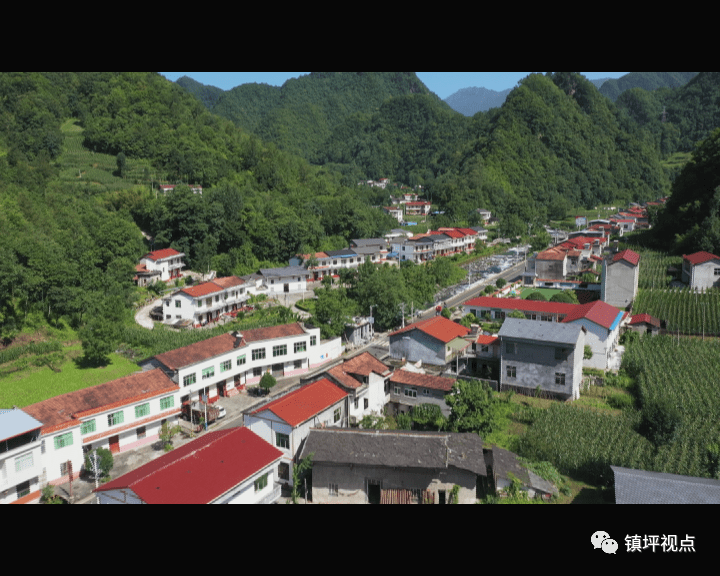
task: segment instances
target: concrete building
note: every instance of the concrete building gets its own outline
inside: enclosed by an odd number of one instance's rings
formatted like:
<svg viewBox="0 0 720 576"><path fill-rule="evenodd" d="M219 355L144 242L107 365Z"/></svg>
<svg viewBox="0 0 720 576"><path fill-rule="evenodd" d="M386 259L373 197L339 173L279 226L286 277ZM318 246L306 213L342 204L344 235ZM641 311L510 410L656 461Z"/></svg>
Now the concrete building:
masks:
<svg viewBox="0 0 720 576"><path fill-rule="evenodd" d="M326 378L307 385L244 415L244 425L264 440L279 449L283 454L278 473L280 482L292 485L292 468L296 457L309 433L311 428L322 427L345 427L349 426L348 409L348 394Z"/></svg>
<svg viewBox="0 0 720 576"><path fill-rule="evenodd" d="M621 325L627 314L601 301L596 301L589 304L581 305L576 305L572 312L565 317L563 323L571 323L586 329L585 344L591 347L593 354L592 358L584 361L584 366L588 368L595 368L607 371L609 364L610 356L617 346L619 341Z"/></svg>
<svg viewBox="0 0 720 576"><path fill-rule="evenodd" d="M601 284L601 300L612 306L623 309L630 307L637 296L639 279L640 255L628 249L603 260L603 264Z"/></svg>
<svg viewBox="0 0 720 576"><path fill-rule="evenodd" d="M416 432L312 429L299 458L313 454L313 472L312 481L313 503L330 504L450 504L454 486L458 487L458 504L472 504L476 503L478 476L487 477L487 471L482 440L477 434L464 434Z"/></svg>
<svg viewBox="0 0 720 576"><path fill-rule="evenodd" d="M720 257L707 252L700 252L690 255L683 255L682 281L690 286L690 288L698 290L716 287L720 286Z"/></svg>
<svg viewBox="0 0 720 576"><path fill-rule="evenodd" d="M163 324L174 324L184 321L195 327L218 321L222 316L236 311L241 308L250 297L244 280L234 276L225 278L218 278L212 281L184 288L163 299Z"/></svg>
<svg viewBox="0 0 720 576"><path fill-rule="evenodd" d="M271 269L261 269L259 273L263 276L264 284L267 289L267 293L271 296L279 294L303 292L307 290L307 280L313 274L302 266L290 266L290 267Z"/></svg>
<svg viewBox="0 0 720 576"><path fill-rule="evenodd" d="M171 248L153 251L140 259L140 266L145 268L136 269L139 273L144 271L150 275L154 272L159 272L159 279L163 281L173 280L182 276L182 269L185 265L183 259L185 255Z"/></svg>
<svg viewBox="0 0 720 576"><path fill-rule="evenodd" d="M539 386L542 390L560 398L575 400L579 398L582 375L585 334L581 326L507 318L500 331L501 353L500 386L502 390L513 388L532 394Z"/></svg>
<svg viewBox="0 0 720 576"><path fill-rule="evenodd" d="M425 364L440 366L445 366L472 344L464 339L470 332L470 330L441 316L437 316L430 319L411 324L405 328L390 334L390 357L397 359L404 359L411 363L421 361Z"/></svg>
<svg viewBox="0 0 720 576"><path fill-rule="evenodd" d="M41 429L44 424L19 409L0 410L0 504L21 503L37 500L40 496L41 485L44 480L44 471L42 455Z"/></svg>
<svg viewBox="0 0 720 576"><path fill-rule="evenodd" d="M411 412L414 407L424 404L433 404L439 406L444 416L449 416L451 411L445 402L445 398L451 391L456 382L456 379L412 372L401 369L394 372L389 380L389 396L387 404L387 413L394 416L400 413L406 414Z"/></svg>

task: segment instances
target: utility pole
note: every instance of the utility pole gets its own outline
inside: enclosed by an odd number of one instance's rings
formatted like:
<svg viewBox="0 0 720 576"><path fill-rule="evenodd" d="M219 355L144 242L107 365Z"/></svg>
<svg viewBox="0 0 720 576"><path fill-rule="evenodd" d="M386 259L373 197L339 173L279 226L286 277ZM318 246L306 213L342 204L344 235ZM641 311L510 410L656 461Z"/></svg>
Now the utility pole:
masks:
<svg viewBox="0 0 720 576"><path fill-rule="evenodd" d="M96 491L99 487L99 483L98 479L99 473L97 457L97 449L92 453L94 454L93 459L93 464L95 479ZM100 505L99 494L96 492L97 496L96 497L96 503Z"/></svg>
<svg viewBox="0 0 720 576"><path fill-rule="evenodd" d="M402 329L406 328L405 327L405 302L401 303L402 315Z"/></svg>

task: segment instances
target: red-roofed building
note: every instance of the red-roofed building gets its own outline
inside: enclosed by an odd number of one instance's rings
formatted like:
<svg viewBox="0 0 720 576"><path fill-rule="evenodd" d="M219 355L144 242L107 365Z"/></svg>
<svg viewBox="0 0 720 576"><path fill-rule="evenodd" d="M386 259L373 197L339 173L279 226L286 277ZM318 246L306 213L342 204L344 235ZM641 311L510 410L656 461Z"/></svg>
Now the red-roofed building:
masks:
<svg viewBox="0 0 720 576"><path fill-rule="evenodd" d="M148 276L155 272L159 272L159 279L163 281L168 281L182 277L182 269L185 265L183 259L185 255L171 248L153 251L140 259L140 265L145 267L141 269L136 268L136 271ZM140 279L140 273L137 278Z"/></svg>
<svg viewBox="0 0 720 576"><path fill-rule="evenodd" d="M426 364L444 366L465 350L471 343L463 338L470 333L470 330L441 316L437 316L430 319L415 323L390 335L390 356L397 359L404 359L412 363L420 361Z"/></svg>
<svg viewBox="0 0 720 576"><path fill-rule="evenodd" d="M348 394L326 378L302 387L244 415L244 425L260 437L280 450L283 455L279 470L279 481L292 485L292 467L294 459L311 428L342 427L349 427L348 408Z"/></svg>
<svg viewBox="0 0 720 576"><path fill-rule="evenodd" d="M44 464L49 484L61 484L69 480L68 460L72 463L73 477L78 477L83 463L83 450L105 448L114 453L124 452L157 441L162 422L166 420L171 424L176 421L180 413L179 391L177 385L160 370L156 369L131 375L114 381L66 394L27 407L22 410L44 424L41 433L45 445Z"/></svg>
<svg viewBox="0 0 720 576"><path fill-rule="evenodd" d="M208 433L201 438L182 446L159 458L94 490L98 495L101 504L271 504L278 501L281 491L280 485L276 484L278 464L284 454L246 428L234 428Z"/></svg>
<svg viewBox="0 0 720 576"><path fill-rule="evenodd" d="M409 202L405 203L406 215L429 215L431 207L431 203L426 201L417 201L415 202Z"/></svg>
<svg viewBox="0 0 720 576"><path fill-rule="evenodd" d="M182 289L163 299L163 309L164 323L169 324L184 322L196 327L218 321L223 315L232 314L238 311L250 297L250 293L246 289L244 280L237 277L218 278L218 279Z"/></svg>
<svg viewBox="0 0 720 576"><path fill-rule="evenodd" d="M661 327L660 320L651 316L648 314L640 314L632 317L628 323L628 329L637 332L645 334L654 335L658 334Z"/></svg>
<svg viewBox="0 0 720 576"><path fill-rule="evenodd" d="M573 311L566 316L562 323L572 323L582 327L586 330L585 344L591 347L593 354L592 358L584 361L584 366L589 368L608 369L610 359L619 342L620 330L625 313L614 307L602 301L596 301L589 304L579 305L574 305Z"/></svg>
<svg viewBox="0 0 720 576"><path fill-rule="evenodd" d="M637 296L639 281L640 255L631 250L627 249L604 260L603 265L601 283L601 300L617 308L626 309L630 307Z"/></svg>
<svg viewBox="0 0 720 576"><path fill-rule="evenodd" d="M503 298L482 297L468 300L464 305L464 314L474 314L478 319L489 315L491 320L503 320L514 311L517 310L524 313L527 319L554 322L560 322L573 310L576 305L563 303L528 300L513 298Z"/></svg>
<svg viewBox="0 0 720 576"><path fill-rule="evenodd" d="M433 404L438 405L445 416L450 416L450 410L444 401L445 396L451 392L456 380L452 378L442 377L408 371L401 369L394 372L390 379L390 396L388 406L388 412L392 415L411 412L414 407L423 404Z"/></svg>
<svg viewBox="0 0 720 576"><path fill-rule="evenodd" d="M687 284L693 289L706 289L720 286L720 257L707 252L699 252L691 255L683 255L682 281Z"/></svg>

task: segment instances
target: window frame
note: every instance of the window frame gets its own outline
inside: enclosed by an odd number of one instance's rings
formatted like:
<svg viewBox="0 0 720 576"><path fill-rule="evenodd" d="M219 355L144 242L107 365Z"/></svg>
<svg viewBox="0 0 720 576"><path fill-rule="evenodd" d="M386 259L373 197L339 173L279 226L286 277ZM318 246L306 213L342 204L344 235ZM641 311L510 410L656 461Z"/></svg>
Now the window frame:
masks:
<svg viewBox="0 0 720 576"><path fill-rule="evenodd" d="M555 385L560 386L565 386L566 384L566 374L564 373L555 373Z"/></svg>
<svg viewBox="0 0 720 576"><path fill-rule="evenodd" d="M174 408L174 401L175 397L173 396L168 396L160 399L160 409L162 410L166 410Z"/></svg>
<svg viewBox="0 0 720 576"><path fill-rule="evenodd" d="M294 352L295 354L302 353L307 351L307 342L303 341L302 342L298 342L294 343Z"/></svg>
<svg viewBox="0 0 720 576"><path fill-rule="evenodd" d="M94 419L89 421L81 423L81 426L80 430L81 436L84 436L94 432L96 432L97 428L96 419Z"/></svg>
<svg viewBox="0 0 720 576"><path fill-rule="evenodd" d="M202 371L202 380L207 380L215 377L215 368L216 367L212 366L208 368L207 368Z"/></svg>
<svg viewBox="0 0 720 576"><path fill-rule="evenodd" d="M290 436L276 431L276 439L275 446L282 449L289 450L290 448Z"/></svg>
<svg viewBox="0 0 720 576"><path fill-rule="evenodd" d="M507 366L506 369L507 378L514 379L518 378L517 377L517 367L515 366Z"/></svg>
<svg viewBox="0 0 720 576"><path fill-rule="evenodd" d="M135 406L135 418L138 419L146 417L150 415L150 403L146 403L144 404Z"/></svg>
<svg viewBox="0 0 720 576"><path fill-rule="evenodd" d="M183 381L183 387L188 387L193 385L197 383L197 373L194 373L184 376Z"/></svg>
<svg viewBox="0 0 720 576"><path fill-rule="evenodd" d="M251 356L253 361L262 360L266 359L266 349L264 348L257 348L259 349L252 350Z"/></svg>
<svg viewBox="0 0 720 576"><path fill-rule="evenodd" d="M267 473L257 479L254 483L255 493L261 492L263 490L268 486L268 481L269 473Z"/></svg>
<svg viewBox="0 0 720 576"><path fill-rule="evenodd" d="M54 437L54 442L55 450L59 450L73 445L74 440L72 431L64 434Z"/></svg>
<svg viewBox="0 0 720 576"><path fill-rule="evenodd" d="M281 357L283 356L287 356L288 354L288 349L287 344L283 344L281 345L273 346L273 358Z"/></svg>

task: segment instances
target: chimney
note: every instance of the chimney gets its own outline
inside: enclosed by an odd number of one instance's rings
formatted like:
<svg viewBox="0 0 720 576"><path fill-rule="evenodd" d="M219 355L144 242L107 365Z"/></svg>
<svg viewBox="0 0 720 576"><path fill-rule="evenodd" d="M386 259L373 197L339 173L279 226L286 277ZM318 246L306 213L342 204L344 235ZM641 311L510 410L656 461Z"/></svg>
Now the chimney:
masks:
<svg viewBox="0 0 720 576"><path fill-rule="evenodd" d="M234 347L235 348L239 348L241 344L241 342L243 338L243 334L238 331L235 332L231 334L235 338Z"/></svg>

